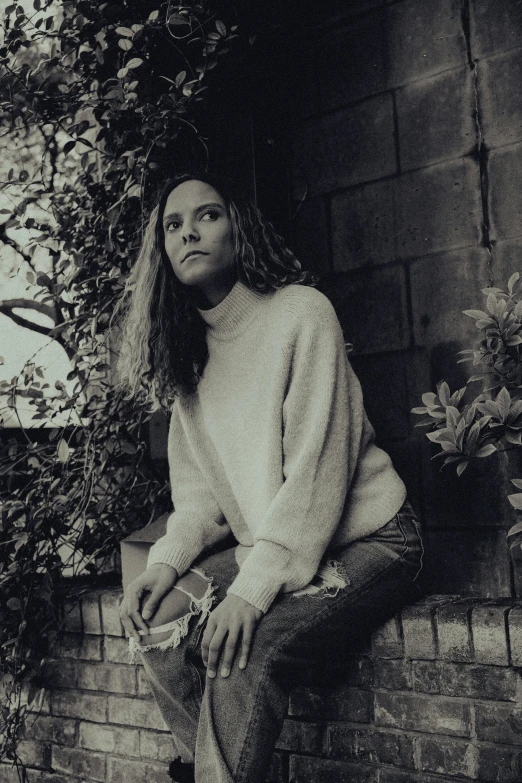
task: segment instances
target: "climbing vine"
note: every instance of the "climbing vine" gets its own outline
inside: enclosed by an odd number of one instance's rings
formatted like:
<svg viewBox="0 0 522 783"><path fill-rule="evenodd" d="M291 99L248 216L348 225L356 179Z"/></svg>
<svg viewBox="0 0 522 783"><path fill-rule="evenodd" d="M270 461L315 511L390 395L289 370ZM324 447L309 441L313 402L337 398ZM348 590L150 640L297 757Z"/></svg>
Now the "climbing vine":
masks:
<svg viewBox="0 0 522 783"><path fill-rule="evenodd" d="M207 148L197 125L198 106L215 79L214 70L236 36L230 3L222 15L207 2L180 4L155 0L120 0L116 2L34 0L4 6L3 37L0 47L0 133L6 153L0 163L0 234L3 273L25 287L25 295L0 300L0 313L59 347L71 365L66 377L52 381L38 350L15 376L0 383L3 420L21 424L21 408L31 423L4 431L0 457L1 522L0 533L0 664L3 694L0 759L14 761L22 779L26 776L16 748L25 716L38 705L62 619L59 602L77 582L65 577L100 574L111 559L123 534L155 518L168 501L168 488L147 454L143 428L150 414L144 406L128 401L114 389L111 366L115 339L108 339L111 316L141 237L143 219L168 168L166 161L192 155L204 161Z"/></svg>

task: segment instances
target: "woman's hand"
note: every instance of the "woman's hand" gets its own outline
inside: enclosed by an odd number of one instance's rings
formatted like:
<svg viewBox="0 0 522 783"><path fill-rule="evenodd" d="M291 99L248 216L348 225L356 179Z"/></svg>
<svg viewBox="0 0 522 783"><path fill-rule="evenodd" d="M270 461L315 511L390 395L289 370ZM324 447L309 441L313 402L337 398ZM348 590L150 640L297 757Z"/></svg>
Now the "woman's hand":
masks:
<svg viewBox="0 0 522 783"><path fill-rule="evenodd" d="M159 604L163 598L172 588L178 580L178 573L174 568L165 564L159 563L151 566L143 573L130 583L125 590L124 597L120 606L120 619L128 635L133 637L138 642L140 641L139 630L148 631L147 621L153 616ZM140 606L142 598L145 593L150 593L142 609L140 614Z"/></svg>
<svg viewBox="0 0 522 783"><path fill-rule="evenodd" d="M235 594L228 594L209 616L202 642L202 653L203 661L207 669L207 676L211 678L215 677L218 661L225 641L221 666L221 677L228 677L235 657L240 638L241 646L238 665L240 669L244 669L247 664L255 630L264 613Z"/></svg>

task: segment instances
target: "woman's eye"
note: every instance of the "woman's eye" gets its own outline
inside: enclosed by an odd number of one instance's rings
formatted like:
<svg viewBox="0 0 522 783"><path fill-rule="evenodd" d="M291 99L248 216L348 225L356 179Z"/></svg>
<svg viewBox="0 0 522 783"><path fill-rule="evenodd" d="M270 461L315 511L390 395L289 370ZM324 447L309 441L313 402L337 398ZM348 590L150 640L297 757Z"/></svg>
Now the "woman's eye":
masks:
<svg viewBox="0 0 522 783"><path fill-rule="evenodd" d="M167 231L173 231L179 228L180 224L178 221L170 221L166 224L165 229Z"/></svg>
<svg viewBox="0 0 522 783"><path fill-rule="evenodd" d="M219 216L219 212L216 210L206 210L202 215L202 219L207 219L212 221L217 219Z"/></svg>

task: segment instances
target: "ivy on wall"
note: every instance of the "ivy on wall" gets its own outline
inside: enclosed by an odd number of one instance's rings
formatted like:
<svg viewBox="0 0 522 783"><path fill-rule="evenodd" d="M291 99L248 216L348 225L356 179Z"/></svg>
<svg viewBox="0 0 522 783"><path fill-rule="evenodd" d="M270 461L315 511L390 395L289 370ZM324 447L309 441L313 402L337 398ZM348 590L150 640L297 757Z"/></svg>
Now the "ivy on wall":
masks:
<svg viewBox="0 0 522 783"><path fill-rule="evenodd" d="M211 2L181 4L148 0L111 2L37 0L5 6L0 54L0 132L6 149L16 152L0 161L0 242L18 257L25 270L29 296L0 301L0 313L60 344L70 362L69 376L51 385L36 354L14 378L0 383L5 415L16 416L20 403L32 410L32 425L3 444L0 457L1 507L0 548L0 661L4 698L0 730L3 737L0 758L14 760L23 776L16 749L23 716L41 697L46 664L60 625L59 600L67 594L65 575L97 573L125 533L155 518L168 501L168 488L147 457L142 428L149 415L147 408L126 400L111 388L110 351L107 334L110 318L141 237L142 220L166 171L165 159L191 154L205 156L205 142L197 128L195 111L215 78L213 72L237 35L233 22L214 9Z"/></svg>

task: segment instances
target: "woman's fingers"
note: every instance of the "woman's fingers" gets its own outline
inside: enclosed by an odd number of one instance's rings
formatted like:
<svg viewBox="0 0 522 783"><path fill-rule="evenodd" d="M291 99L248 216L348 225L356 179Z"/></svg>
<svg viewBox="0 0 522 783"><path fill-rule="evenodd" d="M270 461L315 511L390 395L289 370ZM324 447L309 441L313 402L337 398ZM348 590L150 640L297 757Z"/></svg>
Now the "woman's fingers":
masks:
<svg viewBox="0 0 522 783"><path fill-rule="evenodd" d="M125 596L120 608L120 619L128 635L134 637L137 642L141 639L137 630L142 630L148 633L148 627L141 615L139 610L140 602L140 598L144 589L136 589L134 590L129 590Z"/></svg>
<svg viewBox="0 0 522 783"><path fill-rule="evenodd" d="M207 676L213 678L216 674L217 664L221 650L227 631L226 627L220 625L215 627L213 631L211 630L207 637L206 631L202 644L203 659L207 668Z"/></svg>
<svg viewBox="0 0 522 783"><path fill-rule="evenodd" d="M221 676L225 678L229 676L237 652L240 636L242 640L238 666L241 670L246 667L253 641L254 632L262 616L262 612L238 596L230 594L216 607L209 617L202 641L202 653L203 661L207 669L207 675L211 678L215 678L219 659L221 654Z"/></svg>
<svg viewBox="0 0 522 783"><path fill-rule="evenodd" d="M239 628L235 628L233 629L229 629L227 636L227 640L225 645L221 663L221 670L220 672L222 677L228 677L233 663L239 639Z"/></svg>
<svg viewBox="0 0 522 783"><path fill-rule="evenodd" d="M253 636L255 627L253 623L246 623L243 627L241 650L238 665L240 669L246 668L252 644Z"/></svg>

